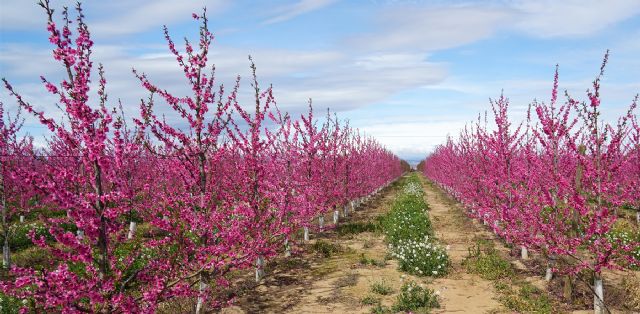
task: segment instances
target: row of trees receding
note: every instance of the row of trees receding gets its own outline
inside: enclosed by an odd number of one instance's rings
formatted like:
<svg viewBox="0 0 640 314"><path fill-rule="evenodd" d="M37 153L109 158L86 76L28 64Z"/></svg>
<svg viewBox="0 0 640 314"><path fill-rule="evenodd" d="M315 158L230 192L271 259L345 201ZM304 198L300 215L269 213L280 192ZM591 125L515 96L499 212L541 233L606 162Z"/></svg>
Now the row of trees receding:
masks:
<svg viewBox="0 0 640 314"><path fill-rule="evenodd" d="M608 57L607 53L598 76L587 94L587 101L580 101L567 93L565 103L558 103L558 73L557 68L550 103L535 101L530 105L526 121L514 126L507 115L508 99L503 96L491 102L495 125L491 126L481 119L463 130L457 139L449 138L446 144L437 147L421 166L425 174L466 205L470 215L489 226L508 243L522 247L522 256L527 256L529 249L541 254L548 260L546 279L550 281L554 273L565 274L565 295L570 299L572 278L592 278L596 312L605 311L602 277L603 270L640 266L640 233L625 230L625 224L636 220L640 223L640 125L635 113L638 97L633 100L626 113L614 124L605 123L601 116L600 83ZM633 212L634 219L619 219Z"/></svg>
<svg viewBox="0 0 640 314"><path fill-rule="evenodd" d="M33 115L52 132L46 147L34 147L30 137L19 136L22 120L18 114L8 115L0 104L2 178L0 182L3 215L4 263L8 270L1 275L0 292L21 302L21 306L36 312L154 312L167 300L197 299L196 312L223 306L230 300L228 274L242 270L255 268L260 277L265 260L290 249L301 229L323 228L325 212L334 212L372 194L407 170L406 165L372 138L363 136L328 112L325 120L314 117L311 105L308 113L296 120L278 110L271 87L263 88L257 82L255 65L251 62L255 106L251 111L237 101L240 77L229 93L216 82L208 57L213 37L208 27L206 12L192 17L200 22L199 43L185 42L185 52L178 51L165 26L165 34L170 50L183 70L192 95L178 96L156 84L145 73L133 72L150 96L140 103L140 114L129 127L121 104L112 110L106 91L107 80L103 67L99 64L96 79L91 58L93 43L80 6L76 8L77 18L73 21L65 8L61 26L54 22L54 11L46 0L40 3L48 17L49 40L54 47L53 56L63 67L67 76L59 83L41 79L49 93L58 99L58 106L65 113L62 121L52 120L50 111L40 112L4 79L5 86L23 111ZM43 250L48 258L36 265L11 265L10 242L14 225L31 222L45 232L33 230L28 234L36 250ZM171 124L159 112L171 111ZM97 98L89 95L94 82L97 87Z"/></svg>

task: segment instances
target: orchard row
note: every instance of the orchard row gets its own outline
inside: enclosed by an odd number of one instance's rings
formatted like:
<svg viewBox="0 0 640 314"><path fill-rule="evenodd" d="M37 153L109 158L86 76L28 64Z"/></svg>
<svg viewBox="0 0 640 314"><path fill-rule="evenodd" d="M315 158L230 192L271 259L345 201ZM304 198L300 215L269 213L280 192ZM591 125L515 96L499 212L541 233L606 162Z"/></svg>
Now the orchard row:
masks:
<svg viewBox="0 0 640 314"><path fill-rule="evenodd" d="M640 264L640 232L634 220L640 225L640 123L635 112L638 96L633 100L626 113L614 125L603 121L601 109L600 83L608 57L607 53L598 76L587 94L587 100L582 102L567 93L565 102L558 102L558 70L555 76L550 102L534 102L530 105L526 120L514 125L507 115L509 100L503 96L491 102L495 125L490 126L480 119L463 130L457 139L450 138L447 143L438 147L423 163L424 174L466 205L470 215L487 225L508 243L522 247L522 256L527 256L530 249L548 259L546 279L551 280L554 272L566 275L592 276L594 280L595 304L596 310L603 310L602 272L606 269L637 268Z"/></svg>
<svg viewBox="0 0 640 314"><path fill-rule="evenodd" d="M339 209L346 212L406 171L408 166L373 139L366 137L328 113L325 120L315 117L310 105L309 113L296 120L278 110L271 88L261 88L256 78L256 66L251 62L256 109L249 111L236 100L241 78L229 93L215 82L213 69L207 58L213 37L209 30L206 12L192 17L200 22L198 43L185 42L185 52L179 52L165 27L165 34L169 49L184 72L191 96L177 96L155 84L143 73L133 70L150 97L140 103L140 115L129 126L121 110L112 109L106 91L106 75L102 65L98 66L97 78L91 58L93 43L80 6L74 21L64 9L62 25L56 24L47 0L40 3L48 17L48 31L54 57L63 67L66 77L59 83L41 80L49 93L56 97L65 117L61 121L51 118L55 110L39 111L45 104L31 104L5 79L4 84L23 112L33 115L52 132L46 147L35 147L31 138L19 136L23 120L18 113L11 115L0 108L0 153L2 172L0 179L2 203L5 270L0 287L3 298L33 312L156 312L167 301L188 299L197 300L196 313L221 307L231 300L229 274L255 269L259 280L265 262L279 253L289 253L300 229L307 237L310 228L324 228L324 213L332 213L337 223ZM36 263L11 264L12 236L26 223L34 227L28 232L29 249L44 253L45 258ZM177 118L167 121L161 112ZM97 98L90 91L95 85Z"/></svg>

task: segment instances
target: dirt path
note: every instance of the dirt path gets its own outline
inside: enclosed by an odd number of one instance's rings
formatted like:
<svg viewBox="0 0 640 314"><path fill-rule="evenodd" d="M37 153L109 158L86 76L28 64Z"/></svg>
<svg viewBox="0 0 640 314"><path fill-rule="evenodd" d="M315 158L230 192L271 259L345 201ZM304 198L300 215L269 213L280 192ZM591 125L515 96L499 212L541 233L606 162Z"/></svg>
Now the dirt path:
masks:
<svg viewBox="0 0 640 314"><path fill-rule="evenodd" d="M514 273L508 281L512 287L530 284L550 296L551 313L566 312L576 314L592 313L593 310L579 310L590 307L592 296L585 286L581 286L580 302L574 295L573 304L566 304L561 297L561 279L556 278L549 284L543 279L544 271L542 257L529 253L530 257L525 262L518 257L519 250L508 249L503 242L480 223L465 216L460 204L453 200L440 189L421 176L425 193L425 199L430 208L429 212L436 236L443 245L449 245L449 255L452 261L452 270L447 277L434 280L429 287L440 291L440 299L441 308L433 311L437 313L513 313L497 300L506 296L504 292L497 292L495 283L468 272L461 262L469 255L468 248L473 247L478 240L490 242L503 258L510 263ZM606 281L605 285L607 302L613 313L631 313L621 308L626 293L622 288L625 277L638 276L638 271L605 271Z"/></svg>
<svg viewBox="0 0 640 314"><path fill-rule="evenodd" d="M434 280L429 287L440 291L441 307L433 312L440 313L474 313L499 312L506 311L496 299L497 295L491 282L481 278L477 275L468 273L461 263L468 254L468 248L473 246L477 238L492 239L494 235L484 230L464 216L462 212L454 202L444 196L439 189L422 179L425 192L425 199L430 208L429 213L436 236L442 244L450 246L448 251L452 262L452 270L448 276Z"/></svg>
<svg viewBox="0 0 640 314"><path fill-rule="evenodd" d="M233 307L225 309L222 313L370 313L372 305L362 305L362 299L373 294L370 291L372 283L384 281L394 292L398 292L403 280L394 260L387 260L387 251L383 236L374 232L364 232L339 235L334 229L320 234L312 234L311 239L305 246L303 251L287 259L281 258L267 266L267 276L262 284L237 299ZM366 224L387 211L397 192L397 187L391 186L385 190L375 199L341 221L344 224ZM390 306L395 300L394 294L384 296L374 295L383 305ZM320 246L336 249L327 257L317 253ZM360 260L364 257L385 264L379 266L362 264ZM331 221L328 215L324 221Z"/></svg>
<svg viewBox="0 0 640 314"><path fill-rule="evenodd" d="M444 192L421 177L426 201L430 208L429 213L436 237L443 246L447 246L452 265L449 274L443 278L417 277L401 273L395 260L390 259L383 235L365 228L375 225L376 218L388 211L398 192L398 185L393 185L381 192L379 196L346 218L341 217L341 225L355 228L349 232L331 229L323 232L312 232L311 241L297 244L303 246L290 258L281 257L269 262L266 268L267 275L259 285L252 284L251 274L242 274L250 287L239 292L235 305L222 311L228 313L371 313L378 303L388 311L394 303L403 283L410 280L433 289L439 296L440 308L431 310L435 313L513 313L502 304L509 295L512 300L521 301L513 296L525 284L536 286L546 294L549 289L539 273L545 269L535 269L535 263L530 259L524 263L483 225L466 217L459 204L447 196ZM489 243L505 261L511 264L514 271L507 280L498 281L485 279L474 273L469 272L463 263L469 254L469 250L479 242ZM392 289L386 296L372 292L372 284L381 282ZM572 312L570 308L562 308L562 312ZM332 217L326 216L325 221L330 221ZM553 302L554 310L558 304Z"/></svg>
<svg viewBox="0 0 640 314"><path fill-rule="evenodd" d="M496 313L507 312L496 299L497 295L490 281L484 280L477 275L468 273L461 263L478 238L492 239L493 235L466 218L456 204L444 196L440 190L423 180L425 199L431 208L430 214L436 235L443 245L448 245L453 269L445 278L416 277L399 272L397 262L388 258L383 235L372 232L365 232L342 235L333 230L312 235L311 241L305 245L304 250L290 258L281 258L269 264L267 270L268 275L260 285L239 297L233 307L225 309L222 313L371 313L373 305L363 305L362 300L366 297L373 297L379 300L381 305L391 307L403 282L411 280L430 287L440 295L441 309L435 309L434 313ZM397 193L397 187L393 186L380 193L379 197L351 215L343 224L364 224L387 212ZM382 296L371 292L371 284L381 281L392 288L392 293ZM332 245L337 249L327 257L314 252L319 242L324 245ZM377 266L361 264L362 256L385 264Z"/></svg>

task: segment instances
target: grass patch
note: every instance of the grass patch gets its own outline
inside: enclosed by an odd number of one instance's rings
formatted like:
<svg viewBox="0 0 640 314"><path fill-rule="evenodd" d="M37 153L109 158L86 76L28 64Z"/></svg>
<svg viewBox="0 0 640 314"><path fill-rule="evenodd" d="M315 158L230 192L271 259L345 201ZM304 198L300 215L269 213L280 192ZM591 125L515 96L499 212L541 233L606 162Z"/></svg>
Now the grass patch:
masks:
<svg viewBox="0 0 640 314"><path fill-rule="evenodd" d="M380 225L376 222L366 221L368 222L353 222L337 225L336 232L341 236L361 233L366 232L377 232L381 230Z"/></svg>
<svg viewBox="0 0 640 314"><path fill-rule="evenodd" d="M417 240L422 238L426 235L432 235L433 232L430 220L427 213L427 205L422 197L411 195L400 195L393 204L391 209L387 215L382 219L382 228L388 243L396 244L400 241L411 239Z"/></svg>
<svg viewBox="0 0 640 314"><path fill-rule="evenodd" d="M362 304L365 305L375 305L380 303L380 298L370 295L366 295L361 301Z"/></svg>
<svg viewBox="0 0 640 314"><path fill-rule="evenodd" d="M363 248L365 249L372 248L374 246L374 242L370 240L365 240L363 244Z"/></svg>
<svg viewBox="0 0 640 314"><path fill-rule="evenodd" d="M400 241L394 246L390 246L392 250L392 254L399 262L400 270L418 276L433 276L437 277L446 275L450 264L450 261L444 248L430 240L427 235L423 240L419 241L410 239L405 241Z"/></svg>
<svg viewBox="0 0 640 314"><path fill-rule="evenodd" d="M12 263L18 266L23 267L32 267L37 270L42 270L49 265L46 263L51 259L51 255L49 251L45 249L38 247L34 246L25 249L16 253L12 255Z"/></svg>
<svg viewBox="0 0 640 314"><path fill-rule="evenodd" d="M312 246L312 250L317 253L325 257L330 257L336 253L341 252L341 247L337 244L336 244L322 240L317 240Z"/></svg>
<svg viewBox="0 0 640 314"><path fill-rule="evenodd" d="M335 286L339 288L351 286L355 286L357 284L359 275L355 273L351 273L347 275L340 278L335 281Z"/></svg>
<svg viewBox="0 0 640 314"><path fill-rule="evenodd" d="M450 261L445 249L437 244L427 210L428 206L424 199L424 193L420 179L415 173L406 178L398 196L392 205L390 211L381 220L381 225L393 257L399 261L400 270L419 276L444 276L448 271Z"/></svg>
<svg viewBox="0 0 640 314"><path fill-rule="evenodd" d="M498 251L493 248L492 246L483 248L480 243L477 243L475 247L469 248L469 254L463 262L469 272L477 274L484 279L491 280L495 280L512 277L514 275L514 271L510 263L499 255Z"/></svg>
<svg viewBox="0 0 640 314"><path fill-rule="evenodd" d="M387 314L392 313L390 308L379 303L371 309L370 313L375 314Z"/></svg>
<svg viewBox="0 0 640 314"><path fill-rule="evenodd" d="M359 261L361 265L370 265L380 267L385 267L387 264L385 259L381 260L377 260L372 258L368 258L363 252L360 256L360 260Z"/></svg>
<svg viewBox="0 0 640 314"><path fill-rule="evenodd" d="M436 294L431 289L425 288L411 281L402 286L400 293L397 297L396 303L393 305L392 310L396 312L426 313L428 313L431 309L440 307Z"/></svg>
<svg viewBox="0 0 640 314"><path fill-rule="evenodd" d="M20 312L20 308L24 305L22 301L19 299L5 295L1 293L0 294L0 313L7 314L17 314Z"/></svg>
<svg viewBox="0 0 640 314"><path fill-rule="evenodd" d="M632 260L627 262L623 256L617 256L622 262L621 264L632 270L640 270L640 246L633 246L633 243L640 243L640 231L634 224L627 220L619 219L614 225L612 229L605 235L608 241L612 244L614 248L619 248L625 246L630 246L634 249L622 253Z"/></svg>
<svg viewBox="0 0 640 314"><path fill-rule="evenodd" d="M12 253L16 252L33 247L34 245L31 240L29 233L33 230L38 237L43 236L48 241L52 241L54 240L48 230L47 226L40 222L22 223L16 222L9 227L9 234L11 235L9 238L9 246ZM0 241L4 242L4 236L0 235Z"/></svg>
<svg viewBox="0 0 640 314"><path fill-rule="evenodd" d="M370 288L371 292L381 295L388 295L392 293L393 289L388 285L384 279L380 281L378 281L373 283Z"/></svg>
<svg viewBox="0 0 640 314"><path fill-rule="evenodd" d="M552 304L548 296L542 291L529 283L524 283L515 290L508 286L500 290L503 295L499 297L499 301L508 308L519 313L552 313Z"/></svg>

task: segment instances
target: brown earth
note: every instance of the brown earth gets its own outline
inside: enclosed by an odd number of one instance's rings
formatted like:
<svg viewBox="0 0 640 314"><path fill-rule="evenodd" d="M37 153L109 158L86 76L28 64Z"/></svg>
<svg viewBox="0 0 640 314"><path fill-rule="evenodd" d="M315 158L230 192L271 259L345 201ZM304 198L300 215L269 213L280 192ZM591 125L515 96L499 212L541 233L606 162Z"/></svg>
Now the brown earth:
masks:
<svg viewBox="0 0 640 314"><path fill-rule="evenodd" d="M441 308L434 312L441 313L464 313L503 312L503 308L495 299L495 295L491 283L473 274L469 274L460 264L476 236L486 236L482 231L472 230L455 216L454 209L441 199L431 186L426 185L426 200L430 206L434 227L437 235L445 245L449 245L453 268L449 275L441 279L421 278L398 272L396 260L387 260L384 267L368 265L361 265L360 260L363 253L367 258L382 261L388 257L383 235L370 232L339 236L335 231L327 231L311 239L310 243L304 245L304 253L293 257L287 262L279 260L275 270L261 284L238 299L233 307L225 309L222 313L370 313L372 305L362 305L362 299L368 296L379 298L382 305L389 306L393 304L403 282L407 280L412 280L430 287L440 294ZM380 197L351 215L348 222L362 222L371 221L388 210L397 192L397 188L391 187L382 192ZM316 241L326 241L342 246L342 251L328 258L321 257L310 253L312 245ZM389 295L381 296L371 292L371 284L383 281L394 291Z"/></svg>
<svg viewBox="0 0 640 314"><path fill-rule="evenodd" d="M442 313L486 313L507 312L496 299L497 295L491 282L475 274L468 273L462 262L468 254L468 248L473 246L478 238L493 240L494 236L464 216L461 210L449 199L442 194L439 189L423 180L423 185L425 193L425 200L430 208L429 213L436 236L442 244L449 247L448 251L452 264L452 268L448 276L434 280L430 286L434 289L440 291L440 300L441 308L433 312Z"/></svg>
<svg viewBox="0 0 640 314"><path fill-rule="evenodd" d="M437 238L445 245L450 245L449 254L452 260L453 268L452 274L459 273L459 278L453 275L434 281L433 289L443 289L437 286L441 281L463 290L460 294L447 301L446 294L442 294L441 311L446 313L455 312L473 313L484 312L512 312L500 305L495 305L500 297L500 293L496 292L492 282L480 278L480 287L485 292L480 292L474 288L464 288L475 284L479 277L467 273L460 263L468 254L468 248L473 246L475 242L479 240L490 241L504 259L510 262L515 271L514 277L510 280L517 283L528 282L550 296L553 309L551 313L567 313L578 314L593 313L593 296L584 283L576 283L572 304L564 303L561 296L562 280L556 277L549 283L544 280L544 259L529 251L530 258L523 261L519 256L520 250L516 248L508 248L505 243L480 223L467 217L458 202L454 200L439 188L422 177L425 194L425 199L431 208L430 215ZM605 280L605 298L611 313L640 313L637 311L629 310L624 306L640 307L640 296L630 296L622 287L634 281L636 291L640 291L639 280L640 272L627 270L623 271L607 271L603 273ZM493 300L490 307L474 301L475 309L459 303L465 298L472 296L476 297L473 293L482 293Z"/></svg>
<svg viewBox="0 0 640 314"><path fill-rule="evenodd" d="M285 267L268 275L261 285L237 299L233 307L225 309L222 313L370 313L370 306L362 305L361 300L370 294L370 286L373 282L384 281L397 293L401 285L401 274L397 269L397 262L388 259L385 266L361 265L360 260L362 256L379 261L384 261L387 255L386 247L382 235L371 232L339 236L333 229L319 234L312 234L311 241L307 244L303 244L303 251L287 260L279 259L277 268ZM366 222L371 221L386 211L393 200L397 190L392 187L382 191L378 197L354 212L347 218L340 217L342 223ZM341 250L328 257L321 256L313 253L313 244L318 241L328 242L339 246ZM394 300L394 295L380 296L382 304L390 306ZM328 215L325 221L329 221Z"/></svg>
<svg viewBox="0 0 640 314"><path fill-rule="evenodd" d="M396 261L389 258L383 235L374 232L340 235L334 230L327 230L321 233L312 233L311 242L298 244L298 250L289 258L279 258L267 264L267 275L261 283L239 293L234 306L224 309L221 313L370 313L374 305L364 305L362 300L367 297L378 299L382 305L390 307L394 302L403 282L409 280L428 286L439 294L440 308L432 311L436 313L513 313L499 302L501 294L494 288L495 283L468 272L462 263L469 253L468 249L480 241L490 241L503 257L511 263L516 271L516 281L530 283L547 293L548 285L543 279L544 269L532 254L532 259L522 262L514 253L518 250L510 249L483 225L466 217L459 205L441 190L422 178L426 201L430 208L429 213L436 236L443 245L447 247L452 264L449 274L443 278L415 277L398 271ZM388 211L398 191L396 186L392 185L347 218L340 217L342 223L371 222ZM382 281L393 289L391 294L383 296L371 292L371 284ZM314 251L314 243L330 244L339 249L327 257ZM360 262L363 256L385 264L384 266L364 265ZM553 312L588 313L569 307L560 307ZM554 309L560 303L554 299ZM327 216L324 221L329 222L331 217Z"/></svg>

